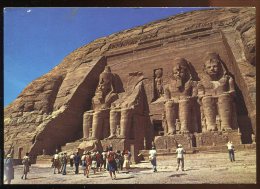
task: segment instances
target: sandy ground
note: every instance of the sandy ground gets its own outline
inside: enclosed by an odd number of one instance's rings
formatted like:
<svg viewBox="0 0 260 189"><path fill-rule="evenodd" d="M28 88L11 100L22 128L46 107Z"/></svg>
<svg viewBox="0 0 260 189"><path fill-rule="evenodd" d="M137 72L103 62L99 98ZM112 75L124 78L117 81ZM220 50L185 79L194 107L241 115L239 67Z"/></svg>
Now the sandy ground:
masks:
<svg viewBox="0 0 260 189"><path fill-rule="evenodd" d="M95 176L92 171L89 178L84 177L82 169L79 174L75 176L73 168L67 166L67 175L53 174L53 171L50 165L38 164L32 165L29 175L27 180L21 180L22 166L15 166L15 178L12 182L12 184L243 184L256 184L256 150L248 150L246 151L235 151L236 162L230 162L227 153L209 153L187 154L185 156L185 171L176 171L176 156L166 156L158 158L158 172L153 173L150 162L143 162L135 165L131 165L132 167L129 172L120 172L117 176L116 180L111 179L108 172L104 171L96 173Z"/></svg>

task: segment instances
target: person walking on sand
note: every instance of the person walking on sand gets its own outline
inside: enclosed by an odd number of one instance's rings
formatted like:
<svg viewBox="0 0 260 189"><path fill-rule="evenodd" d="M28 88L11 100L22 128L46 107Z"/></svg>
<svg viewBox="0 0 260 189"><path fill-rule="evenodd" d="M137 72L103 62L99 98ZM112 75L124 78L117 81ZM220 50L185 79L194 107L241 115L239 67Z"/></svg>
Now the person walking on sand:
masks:
<svg viewBox="0 0 260 189"><path fill-rule="evenodd" d="M229 158L231 162L235 161L234 150L234 146L232 142L233 141L229 141L227 144L228 152L229 154Z"/></svg>
<svg viewBox="0 0 260 189"><path fill-rule="evenodd" d="M31 166L29 155L29 153L26 153L26 154L23 158L22 162L23 166L23 174L21 178L21 179L25 179L26 180L27 179L27 175L29 171L29 167Z"/></svg>
<svg viewBox="0 0 260 189"><path fill-rule="evenodd" d="M112 180L115 179L116 179L116 174L115 172L117 169L115 158L115 152L112 151L112 147L109 147L109 149L107 155L108 170L111 178ZM113 173L114 177L113 179L112 175Z"/></svg>
<svg viewBox="0 0 260 189"><path fill-rule="evenodd" d="M63 167L62 171L62 175L66 175L66 168L68 159L67 154L65 151L64 154L61 161L62 161L62 167Z"/></svg>
<svg viewBox="0 0 260 189"><path fill-rule="evenodd" d="M130 157L128 149L127 151L126 149L123 156L124 158L123 168L127 171L129 171L130 167Z"/></svg>
<svg viewBox="0 0 260 189"><path fill-rule="evenodd" d="M73 167L74 159L75 154L73 152L70 156L70 167Z"/></svg>
<svg viewBox="0 0 260 189"><path fill-rule="evenodd" d="M79 172L79 166L81 159L80 154L79 156L79 152L77 152L74 158L75 168L75 174L78 174Z"/></svg>
<svg viewBox="0 0 260 189"><path fill-rule="evenodd" d="M183 172L184 170L184 155L185 151L180 143L179 145L178 143L178 148L176 149L177 157L177 166L176 171L180 170L179 169L180 163L180 161L182 165L181 166Z"/></svg>
<svg viewBox="0 0 260 189"><path fill-rule="evenodd" d="M11 180L15 179L14 178L14 172L13 163L13 159L11 158L11 154L9 154L6 157L5 161L4 159L4 183L11 184Z"/></svg>
<svg viewBox="0 0 260 189"><path fill-rule="evenodd" d="M90 154L89 150L86 154L85 158L86 164L86 177L89 178L89 173L91 168L92 162L91 152Z"/></svg>
<svg viewBox="0 0 260 189"><path fill-rule="evenodd" d="M156 157L157 153L155 148L153 145L152 150L149 151L149 159L153 167L153 172L157 172L157 162Z"/></svg>

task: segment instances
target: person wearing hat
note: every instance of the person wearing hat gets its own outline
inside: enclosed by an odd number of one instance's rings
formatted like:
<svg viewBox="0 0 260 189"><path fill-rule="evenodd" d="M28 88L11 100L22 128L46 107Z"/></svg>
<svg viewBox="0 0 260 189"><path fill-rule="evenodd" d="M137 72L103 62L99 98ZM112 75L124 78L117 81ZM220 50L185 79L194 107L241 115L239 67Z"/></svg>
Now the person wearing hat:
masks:
<svg viewBox="0 0 260 189"><path fill-rule="evenodd" d="M153 145L152 150L149 151L149 159L153 167L153 172L157 172L157 163L156 159L157 153L155 148Z"/></svg>
<svg viewBox="0 0 260 189"><path fill-rule="evenodd" d="M82 156L81 159L82 164L81 164L84 176L86 176L86 155L87 155L86 151L84 151Z"/></svg>
<svg viewBox="0 0 260 189"><path fill-rule="evenodd" d="M123 156L124 160L123 164L123 168L127 171L129 171L130 167L130 161L129 157L130 157L128 152L130 151L126 150L125 149Z"/></svg>
<svg viewBox="0 0 260 189"><path fill-rule="evenodd" d="M176 171L180 170L179 169L180 163L181 161L182 166L181 167L183 172L184 170L184 155L185 151L180 143L179 145L178 143L178 148L176 149L177 157L177 166Z"/></svg>
<svg viewBox="0 0 260 189"><path fill-rule="evenodd" d="M29 153L26 153L26 154L23 158L22 162L23 166L23 174L21 178L22 180L24 177L25 181L27 179L27 175L29 171L29 168L31 163L30 162Z"/></svg>
<svg viewBox="0 0 260 189"><path fill-rule="evenodd" d="M78 174L79 172L79 166L81 159L80 154L79 156L79 152L78 151L74 157L75 170L75 174Z"/></svg>
<svg viewBox="0 0 260 189"><path fill-rule="evenodd" d="M63 163L63 159L64 155L63 152L60 152L59 154L59 158L61 167L60 172L61 174L63 172L64 164Z"/></svg>
<svg viewBox="0 0 260 189"><path fill-rule="evenodd" d="M14 171L13 164L13 160L11 156L11 154L9 154L6 157L5 161L4 159L4 180L5 184L7 181L7 184L11 184L11 180L14 179Z"/></svg>
<svg viewBox="0 0 260 189"><path fill-rule="evenodd" d="M93 169L94 174L96 174L97 168L97 161L96 152L92 152L91 155L92 161L91 166L92 171Z"/></svg>
<svg viewBox="0 0 260 189"><path fill-rule="evenodd" d="M227 144L228 152L229 154L229 158L231 162L235 161L234 150L234 146L232 142L233 141L229 141Z"/></svg>
<svg viewBox="0 0 260 189"><path fill-rule="evenodd" d="M68 159L67 154L68 153L64 152L64 155L63 155L61 160L62 164L62 175L66 175L66 168L67 162L68 160L66 159Z"/></svg>

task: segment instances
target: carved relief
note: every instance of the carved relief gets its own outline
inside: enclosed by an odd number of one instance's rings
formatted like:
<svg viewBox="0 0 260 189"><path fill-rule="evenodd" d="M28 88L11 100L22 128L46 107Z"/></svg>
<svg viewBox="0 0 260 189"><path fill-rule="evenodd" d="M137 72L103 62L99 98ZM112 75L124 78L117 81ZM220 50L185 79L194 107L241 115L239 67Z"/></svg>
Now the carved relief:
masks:
<svg viewBox="0 0 260 189"><path fill-rule="evenodd" d="M163 96L164 93L163 88L163 78L162 80L163 73L163 69L161 68L154 70L154 100L155 100Z"/></svg>

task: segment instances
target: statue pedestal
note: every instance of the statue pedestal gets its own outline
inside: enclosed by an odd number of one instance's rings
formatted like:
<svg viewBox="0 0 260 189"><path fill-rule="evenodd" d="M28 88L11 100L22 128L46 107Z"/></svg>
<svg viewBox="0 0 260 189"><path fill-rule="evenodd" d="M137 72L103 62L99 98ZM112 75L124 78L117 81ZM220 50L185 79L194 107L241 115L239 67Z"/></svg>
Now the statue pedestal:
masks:
<svg viewBox="0 0 260 189"><path fill-rule="evenodd" d="M154 140L155 145L156 149L176 149L178 144L182 144L182 145L184 148L185 149L191 148L192 146L192 141L193 135L191 134L173 134L175 135L163 136L156 136Z"/></svg>
<svg viewBox="0 0 260 189"><path fill-rule="evenodd" d="M137 141L138 140L130 139L126 139L114 138L112 139L105 139L100 141L104 151L106 148L107 147L112 146L113 150L114 151L121 150L119 151L129 150L131 153L132 154L131 161L136 163L140 161L141 160L139 156L138 157L139 151L144 149L144 144Z"/></svg>
<svg viewBox="0 0 260 189"><path fill-rule="evenodd" d="M235 144L241 144L241 134L236 131L238 130L232 130L230 131L219 131L209 132L199 133L195 134L197 147L206 146L221 146L226 145L228 141L232 141L234 145Z"/></svg>

